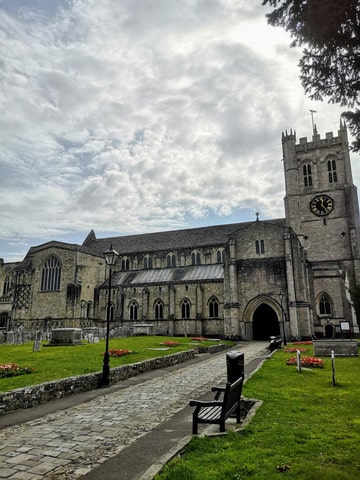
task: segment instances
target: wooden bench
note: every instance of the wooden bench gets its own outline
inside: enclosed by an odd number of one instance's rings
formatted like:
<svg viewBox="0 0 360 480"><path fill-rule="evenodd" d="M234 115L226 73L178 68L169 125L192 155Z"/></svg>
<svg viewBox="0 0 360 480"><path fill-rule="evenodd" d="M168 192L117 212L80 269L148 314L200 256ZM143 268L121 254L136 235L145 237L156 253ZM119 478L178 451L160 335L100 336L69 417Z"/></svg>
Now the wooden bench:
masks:
<svg viewBox="0 0 360 480"><path fill-rule="evenodd" d="M213 387L212 390L218 392L220 388L224 393L223 400L202 401L194 400L190 400L189 405L196 408L193 413L193 434L197 436L198 430L198 424L220 424L220 432L225 432L225 422L228 417L235 413L237 423L240 423L240 406L243 383L243 377L241 377L233 383L228 382L225 387Z"/></svg>

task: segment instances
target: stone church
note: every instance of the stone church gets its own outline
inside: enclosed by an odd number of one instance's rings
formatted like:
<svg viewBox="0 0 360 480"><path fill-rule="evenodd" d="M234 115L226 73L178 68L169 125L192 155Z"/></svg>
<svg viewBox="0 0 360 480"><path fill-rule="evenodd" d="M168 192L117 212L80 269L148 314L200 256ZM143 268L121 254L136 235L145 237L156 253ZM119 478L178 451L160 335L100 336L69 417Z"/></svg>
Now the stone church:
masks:
<svg viewBox="0 0 360 480"><path fill-rule="evenodd" d="M358 335L358 327L349 291L360 282L359 251L359 212L357 190L353 184L346 126L341 121L338 134L328 133L322 139L314 126L312 139L302 138L297 141L295 132L283 133L282 141L285 182L285 218L264 221L254 214L254 221L173 231L98 239L92 230L81 245L53 241L30 248L22 262L7 263L0 258L0 329L4 332L21 327L33 335L38 330L46 332L59 327L104 327L108 314L113 328L122 335L145 332L162 335L199 335L211 337L233 337L245 340L267 339L272 335L280 335L284 340ZM108 272L103 253L111 246L119 253L112 273L111 302L108 302Z"/></svg>

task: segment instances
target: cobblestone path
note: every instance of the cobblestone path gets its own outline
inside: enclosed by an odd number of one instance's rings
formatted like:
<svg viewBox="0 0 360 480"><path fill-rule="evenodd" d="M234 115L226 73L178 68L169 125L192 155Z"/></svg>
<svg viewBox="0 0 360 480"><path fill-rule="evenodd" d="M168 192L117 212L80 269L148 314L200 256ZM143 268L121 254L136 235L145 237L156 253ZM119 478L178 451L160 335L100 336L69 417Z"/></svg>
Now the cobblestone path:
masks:
<svg viewBox="0 0 360 480"><path fill-rule="evenodd" d="M201 362L183 367L164 375L124 389L115 393L105 394L96 399L44 417L19 425L6 428L0 432L0 478L13 480L74 479L79 478L105 460L115 455L122 449L188 405L189 399L198 397L226 378L226 363L223 355L208 356ZM237 349L243 351L246 364L258 356L265 348L264 341L238 344Z"/></svg>

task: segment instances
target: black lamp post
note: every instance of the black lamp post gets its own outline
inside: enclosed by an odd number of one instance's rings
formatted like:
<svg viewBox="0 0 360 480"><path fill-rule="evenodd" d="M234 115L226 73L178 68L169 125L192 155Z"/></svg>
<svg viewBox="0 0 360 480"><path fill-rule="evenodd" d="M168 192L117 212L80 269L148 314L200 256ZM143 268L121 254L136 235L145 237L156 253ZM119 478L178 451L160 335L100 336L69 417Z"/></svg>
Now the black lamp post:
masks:
<svg viewBox="0 0 360 480"><path fill-rule="evenodd" d="M102 386L110 386L110 369L109 346L109 336L110 324L111 302L111 288L112 272L119 254L115 251L111 245L109 249L104 252L105 261L109 269L109 288L108 293L107 312L106 335L106 345L103 363L102 382Z"/></svg>
<svg viewBox="0 0 360 480"><path fill-rule="evenodd" d="M279 292L278 297L279 295L281 305L282 317L282 321L283 339L283 344L284 346L287 345L285 331L285 319L286 317L285 312L283 306L283 302L284 294L281 292Z"/></svg>

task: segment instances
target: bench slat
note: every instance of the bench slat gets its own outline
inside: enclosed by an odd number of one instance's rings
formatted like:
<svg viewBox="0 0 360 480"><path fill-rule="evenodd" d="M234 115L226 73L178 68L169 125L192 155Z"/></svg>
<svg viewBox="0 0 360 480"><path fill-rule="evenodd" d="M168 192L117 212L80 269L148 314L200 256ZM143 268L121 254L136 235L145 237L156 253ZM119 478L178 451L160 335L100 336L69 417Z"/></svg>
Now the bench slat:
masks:
<svg viewBox="0 0 360 480"><path fill-rule="evenodd" d="M207 407L203 409L198 413L198 418L204 420L216 420L220 419L222 408L223 407Z"/></svg>
<svg viewBox="0 0 360 480"><path fill-rule="evenodd" d="M225 431L225 420L230 416L232 412L236 411L237 422L240 423L240 406L243 378L241 377L233 383L227 382L222 403L218 401L208 402L190 401L190 406L196 406L195 410L193 414L193 434L197 434L198 428L198 423L219 424L221 433Z"/></svg>

